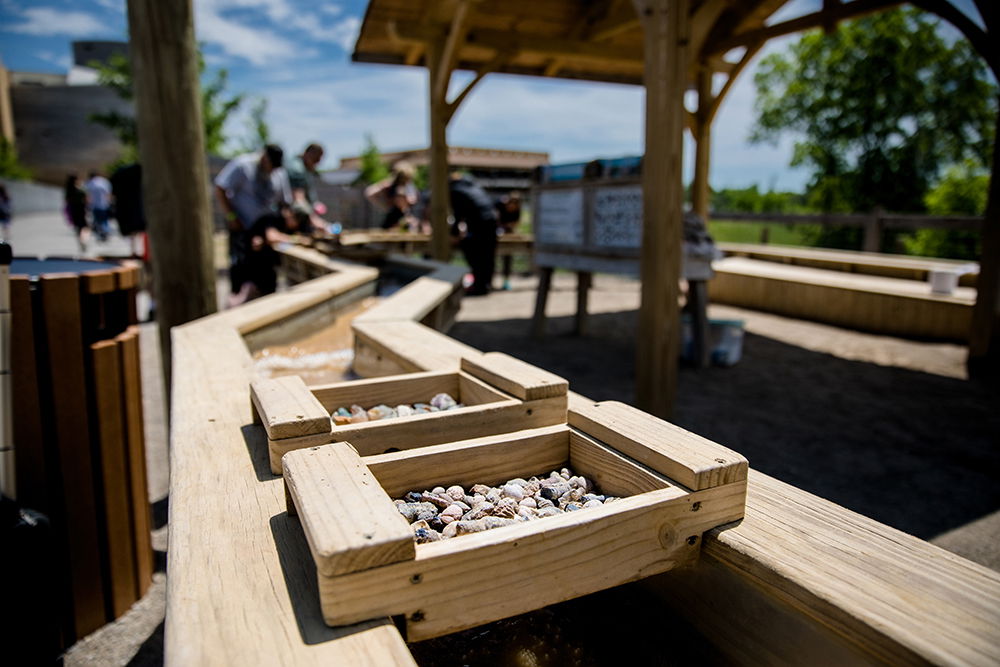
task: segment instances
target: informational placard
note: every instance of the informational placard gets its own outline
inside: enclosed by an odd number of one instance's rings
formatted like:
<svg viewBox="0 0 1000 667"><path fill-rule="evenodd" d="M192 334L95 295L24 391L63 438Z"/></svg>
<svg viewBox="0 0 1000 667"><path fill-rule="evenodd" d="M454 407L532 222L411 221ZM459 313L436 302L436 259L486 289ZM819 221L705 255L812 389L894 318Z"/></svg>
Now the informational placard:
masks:
<svg viewBox="0 0 1000 667"><path fill-rule="evenodd" d="M581 245L584 240L583 226L584 220L584 193L582 188L573 188L569 189L556 189L539 191L537 198L536 243L556 245Z"/></svg>
<svg viewBox="0 0 1000 667"><path fill-rule="evenodd" d="M642 186L638 184L621 186L606 186L595 188L593 192L590 242L592 246L610 248L640 248L642 237Z"/></svg>

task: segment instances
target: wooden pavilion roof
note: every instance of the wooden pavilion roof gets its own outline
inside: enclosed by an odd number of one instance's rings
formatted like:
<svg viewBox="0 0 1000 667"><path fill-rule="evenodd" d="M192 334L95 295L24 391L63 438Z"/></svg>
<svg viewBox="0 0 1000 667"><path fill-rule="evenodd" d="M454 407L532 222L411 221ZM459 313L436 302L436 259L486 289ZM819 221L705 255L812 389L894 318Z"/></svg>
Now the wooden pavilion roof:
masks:
<svg viewBox="0 0 1000 667"><path fill-rule="evenodd" d="M644 68L642 28L632 0L505 0L501 2L481 2L477 0L371 0L352 59L359 62L426 66L428 41L453 40L453 65L457 69L612 82L642 85ZM765 27L765 21L788 0L691 0L691 39L697 56L691 61L707 63L714 71L725 71L734 66L722 60L722 53L710 53L704 45L726 42L733 48L759 40L756 31ZM875 3L866 1L861 4L887 6L885 1Z"/></svg>

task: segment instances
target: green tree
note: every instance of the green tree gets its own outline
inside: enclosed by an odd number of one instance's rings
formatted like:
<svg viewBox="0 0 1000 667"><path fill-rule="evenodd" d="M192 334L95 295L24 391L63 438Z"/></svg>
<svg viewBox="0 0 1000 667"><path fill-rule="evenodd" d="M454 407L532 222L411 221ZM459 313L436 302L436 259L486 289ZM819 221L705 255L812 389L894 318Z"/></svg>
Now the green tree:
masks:
<svg viewBox="0 0 1000 667"><path fill-rule="evenodd" d="M12 143L3 137L0 137L0 177L18 180L27 180L31 178L32 174L30 170L19 162L16 150Z"/></svg>
<svg viewBox="0 0 1000 667"><path fill-rule="evenodd" d="M358 179L365 184L371 184L381 180L389 175L390 171L389 167L382 158L379 150L371 133L365 134L365 147L361 155L361 172Z"/></svg>
<svg viewBox="0 0 1000 667"><path fill-rule="evenodd" d="M774 141L784 131L798 134L791 165L811 167L812 179L807 192L809 205L829 211L865 212L878 207L897 212L923 212L925 194L944 166L968 159L987 166L993 139L997 86L989 80L985 64L965 39L945 40L938 31L938 22L915 9L897 9L848 22L829 35L817 31L805 35L785 53L772 54L763 60L755 77L757 121L750 141Z"/></svg>
<svg viewBox="0 0 1000 667"><path fill-rule="evenodd" d="M227 97L225 91L229 73L223 69L216 71L208 81L203 80L201 95L206 151L211 154L222 154L226 140L224 129L226 119L242 104L243 94ZM138 138L134 116L113 111L91 114L90 120L113 131L124 147L117 164L133 162L138 158ZM91 63L98 73L98 82L115 90L122 99L129 101L133 100L133 80L129 58L117 53L105 63ZM199 70L205 80L205 63L199 51Z"/></svg>
<svg viewBox="0 0 1000 667"><path fill-rule="evenodd" d="M950 167L935 187L928 191L924 200L929 213L933 215L960 215L979 216L985 213L990 175L972 160L967 160L961 164ZM976 260L980 255L980 234L971 231L940 229L919 229L903 239L908 254Z"/></svg>
<svg viewBox="0 0 1000 667"><path fill-rule="evenodd" d="M260 97L254 102L250 109L247 124L247 129L248 139L244 142L243 147L244 151L249 152L262 149L261 147L271 142L271 134L270 127L266 120L266 114L268 103L267 99Z"/></svg>

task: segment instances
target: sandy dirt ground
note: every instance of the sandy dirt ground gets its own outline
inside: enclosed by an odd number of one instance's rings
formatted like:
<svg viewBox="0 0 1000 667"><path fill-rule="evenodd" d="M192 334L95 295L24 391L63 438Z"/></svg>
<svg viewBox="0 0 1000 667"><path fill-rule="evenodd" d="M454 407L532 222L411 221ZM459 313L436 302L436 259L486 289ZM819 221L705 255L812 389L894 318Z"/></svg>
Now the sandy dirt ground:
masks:
<svg viewBox="0 0 1000 667"><path fill-rule="evenodd" d="M906 341L713 304L710 318L744 320L746 329L741 361L731 368L681 369L674 423L743 453L755 468L846 507L1000 570L1000 395L966 380L964 346ZM571 336L575 306L575 276L557 273L548 308L547 336L539 342L528 337L534 302L535 279L515 279L511 291L495 293L486 298L466 299L451 336L485 351L501 350L564 376L573 390L594 399L634 403L634 343L639 299L638 282L613 276L597 275L590 299L589 334Z"/></svg>

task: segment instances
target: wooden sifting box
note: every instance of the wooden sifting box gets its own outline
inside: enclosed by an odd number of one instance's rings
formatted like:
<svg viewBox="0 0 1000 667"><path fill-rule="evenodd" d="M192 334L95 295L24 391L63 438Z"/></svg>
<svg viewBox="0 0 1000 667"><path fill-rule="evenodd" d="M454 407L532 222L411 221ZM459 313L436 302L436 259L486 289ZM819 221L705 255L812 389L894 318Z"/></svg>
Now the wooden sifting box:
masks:
<svg viewBox="0 0 1000 667"><path fill-rule="evenodd" d="M743 518L748 462L735 452L623 404L608 401L569 412L569 423L385 454L362 456L347 441L290 452L283 457L288 513L299 516L316 566L322 612L326 623L335 627L386 616L403 616L410 641L420 641L522 613L667 571L697 559L704 531ZM410 527L391 501L409 491L449 485L496 484L515 478L542 475L565 466L595 482L603 494L622 497L605 505L424 544L415 544Z"/></svg>
<svg viewBox="0 0 1000 667"><path fill-rule="evenodd" d="M251 384L251 397L255 418L262 423L267 433L271 471L281 475L281 458L286 452L336 441L348 441L363 456L566 422L567 384L562 378L504 354L493 352L461 360L461 370L449 372L424 372L314 386L308 386L297 376L258 380ZM448 393L465 407L431 413L344 425L334 425L329 414L339 407L357 404L367 409L378 404L427 403L437 393Z"/></svg>

